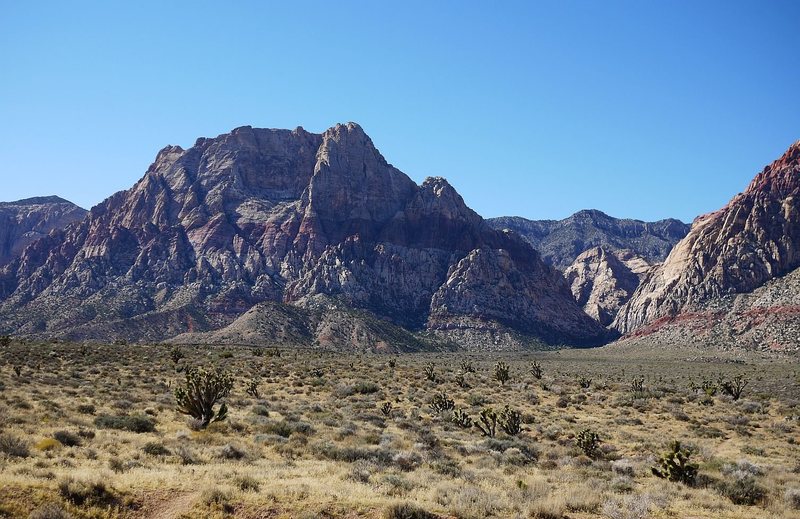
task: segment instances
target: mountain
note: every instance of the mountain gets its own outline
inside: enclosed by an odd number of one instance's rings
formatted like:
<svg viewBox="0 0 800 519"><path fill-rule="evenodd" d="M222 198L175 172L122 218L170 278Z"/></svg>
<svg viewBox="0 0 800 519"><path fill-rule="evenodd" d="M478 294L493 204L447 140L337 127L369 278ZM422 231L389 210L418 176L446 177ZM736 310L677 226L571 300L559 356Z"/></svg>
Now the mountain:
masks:
<svg viewBox="0 0 800 519"><path fill-rule="evenodd" d="M84 219L33 243L0 271L0 329L23 335L105 340L117 336L135 340L202 340L214 332L221 341L274 334L313 345L350 346L366 335L375 349L387 349L397 339L409 349L427 347L407 335L409 331L439 341L470 338L467 347L501 346L506 337L521 337L525 341L587 345L601 342L606 331L578 307L560 273L543 262L537 252L516 234L494 229L464 203L460 195L442 178L428 178L420 186L385 160L359 125L337 125L322 133L242 127L214 138L201 138L188 150L174 145L162 149L139 183L94 207ZM360 324L347 321L355 314Z"/></svg>
<svg viewBox="0 0 800 519"><path fill-rule="evenodd" d="M647 335L665 327L694 327L696 335L712 333L727 337L728 341L750 343L744 337L773 337L765 343L776 349L796 348L798 334L785 332L797 328L797 317L800 313L797 298L796 268L800 265L800 140L757 175L744 192L734 197L724 208L696 219L688 235L676 245L663 264L653 270L618 314L613 326L621 332Z"/></svg>
<svg viewBox="0 0 800 519"><path fill-rule="evenodd" d="M488 219L489 225L496 229L509 229L521 235L539 252L545 262L563 270L570 266L580 254L594 247L602 247L607 251L628 250L651 263L662 262L674 245L687 234L690 227L677 219L668 219L650 222L628 219L619 219L609 216L598 210L582 210L563 220L529 220L519 217L503 217Z"/></svg>
<svg viewBox="0 0 800 519"><path fill-rule="evenodd" d="M572 264L565 270L564 275L578 304L591 316L604 325L610 325L618 311L629 299L652 266L644 259L628 250L609 251L601 247L595 247L580 254Z"/></svg>
<svg viewBox="0 0 800 519"><path fill-rule="evenodd" d="M70 223L80 220L85 216L86 211L72 203L56 196L47 196L27 199L11 202L0 202L0 267L9 263L12 259L20 254L24 248L34 241L45 236L54 230L60 230Z"/></svg>

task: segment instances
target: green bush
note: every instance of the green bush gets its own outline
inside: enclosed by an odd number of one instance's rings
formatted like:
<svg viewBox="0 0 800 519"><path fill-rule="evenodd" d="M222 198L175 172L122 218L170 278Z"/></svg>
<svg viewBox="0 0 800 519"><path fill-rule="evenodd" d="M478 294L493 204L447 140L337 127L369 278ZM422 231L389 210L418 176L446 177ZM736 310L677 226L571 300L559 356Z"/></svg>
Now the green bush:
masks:
<svg viewBox="0 0 800 519"><path fill-rule="evenodd" d="M168 449L162 444L158 442L147 442L142 449L144 453L153 456L165 456L171 454L170 450Z"/></svg>
<svg viewBox="0 0 800 519"><path fill-rule="evenodd" d="M155 432L155 422L149 417L142 415L100 415L95 418L94 423L98 428L108 429L123 430L138 433Z"/></svg>

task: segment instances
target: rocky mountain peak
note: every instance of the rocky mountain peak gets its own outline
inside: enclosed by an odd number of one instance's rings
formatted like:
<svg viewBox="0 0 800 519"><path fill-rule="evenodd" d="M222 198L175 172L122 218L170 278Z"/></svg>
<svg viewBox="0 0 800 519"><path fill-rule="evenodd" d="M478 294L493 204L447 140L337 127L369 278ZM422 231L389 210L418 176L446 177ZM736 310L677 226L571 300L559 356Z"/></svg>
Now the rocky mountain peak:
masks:
<svg viewBox="0 0 800 519"><path fill-rule="evenodd" d="M659 319L668 318L700 308L708 302L727 295L750 292L770 280L787 273L800 266L800 171L798 164L800 148L796 142L782 156L759 173L744 192L736 196L721 210L696 219L688 235L677 244L663 264L657 267L618 314L614 326L622 332L630 332Z"/></svg>
<svg viewBox="0 0 800 519"><path fill-rule="evenodd" d="M261 129L243 126L213 138L201 138L188 150L172 145L161 150L143 178L130 189L110 196L77 225L66 228L56 239L37 243L0 271L0 329L21 334L75 338L100 337L123 326L133 339L162 340L183 333L223 329L255 305L270 303L258 308L281 308L281 325L296 330L320 325L318 332L297 332L323 345L335 324L318 313L355 311L372 315L350 331L358 337L367 329L377 345L381 319L416 330L426 327L445 334L454 329L481 332L499 327L542 340L596 345L606 332L577 306L560 274L540 260L539 254L520 238L491 229L444 178L430 178L420 186L386 161L360 126L349 122L316 134L302 130ZM235 326L252 323L270 313L255 312ZM322 308L313 304L321 299L338 302Z"/></svg>

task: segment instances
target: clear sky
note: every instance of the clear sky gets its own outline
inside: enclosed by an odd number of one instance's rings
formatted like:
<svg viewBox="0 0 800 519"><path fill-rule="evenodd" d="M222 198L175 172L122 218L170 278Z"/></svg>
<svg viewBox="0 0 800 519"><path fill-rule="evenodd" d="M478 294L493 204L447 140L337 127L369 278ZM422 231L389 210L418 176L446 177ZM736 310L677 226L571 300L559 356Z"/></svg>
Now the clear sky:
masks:
<svg viewBox="0 0 800 519"><path fill-rule="evenodd" d="M322 131L337 122L357 121L389 161L419 182L427 176L446 176L471 206L484 216L519 215L536 219L565 217L582 208L597 208L614 216L652 219L674 216L689 222L697 215L720 207L800 136L800 1L700 1L394 2L345 1L177 2L0 2L0 201L55 193L88 208L139 179L160 149L167 144L191 145L198 136L214 136L241 125Z"/></svg>

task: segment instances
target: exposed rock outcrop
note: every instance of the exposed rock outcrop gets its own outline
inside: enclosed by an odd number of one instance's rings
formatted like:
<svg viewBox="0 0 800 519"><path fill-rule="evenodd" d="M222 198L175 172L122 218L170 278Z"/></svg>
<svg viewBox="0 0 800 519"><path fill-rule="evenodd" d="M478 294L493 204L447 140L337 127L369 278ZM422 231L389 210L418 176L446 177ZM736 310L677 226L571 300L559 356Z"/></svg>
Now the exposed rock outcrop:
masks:
<svg viewBox="0 0 800 519"><path fill-rule="evenodd" d="M627 250L609 252L600 247L595 247L579 255L570 267L566 269L564 275L570 286L574 298L584 311L604 325L610 325L622 305L627 302L651 267L646 260Z"/></svg>
<svg viewBox="0 0 800 519"><path fill-rule="evenodd" d="M298 127L295 131L239 128L213 139L201 138L188 150L172 145L161 150L143 178L129 190L115 194L91 210L87 217L32 244L0 271L0 328L17 334L98 338L116 327L135 340L163 340L185 333L194 334L227 328L257 304L260 316L272 312L281 323L287 312L274 305L292 305L311 312L321 297L364 313L369 323L348 334L292 334L324 346L326 336L367 337L372 349L385 349L374 332L383 321L414 331L460 329L500 322L513 332L552 342L596 345L606 331L575 304L562 277L518 236L490 228L443 178L431 178L419 186L386 161L360 127L352 122L314 135ZM319 317L303 317L290 327L319 326L336 313L329 308ZM327 344L340 346L344 340L328 340Z"/></svg>

